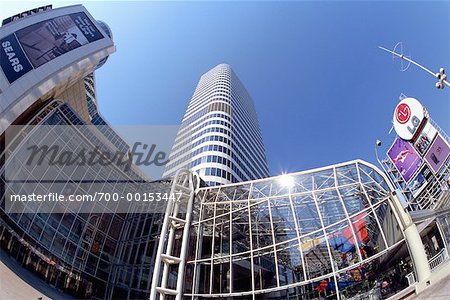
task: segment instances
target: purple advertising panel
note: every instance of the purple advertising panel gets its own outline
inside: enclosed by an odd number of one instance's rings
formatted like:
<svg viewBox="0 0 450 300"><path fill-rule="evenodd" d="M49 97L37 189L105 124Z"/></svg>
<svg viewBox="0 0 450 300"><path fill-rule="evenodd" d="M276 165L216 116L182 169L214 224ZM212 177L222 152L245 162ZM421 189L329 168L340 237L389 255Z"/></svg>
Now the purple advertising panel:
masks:
<svg viewBox="0 0 450 300"><path fill-rule="evenodd" d="M405 181L409 181L414 174L420 166L422 162L422 160L411 144L399 138L397 138L387 153L388 156L396 167L402 176Z"/></svg>
<svg viewBox="0 0 450 300"><path fill-rule="evenodd" d="M61 55L79 47L104 37L97 28L87 16L84 12L80 12L57 17L31 25L16 32L16 36L32 65L36 68L45 63Z"/></svg>
<svg viewBox="0 0 450 300"><path fill-rule="evenodd" d="M436 172L440 169L446 160L450 153L450 148L448 144L444 141L442 137L438 134L436 138L425 156L425 160L429 163L433 171Z"/></svg>

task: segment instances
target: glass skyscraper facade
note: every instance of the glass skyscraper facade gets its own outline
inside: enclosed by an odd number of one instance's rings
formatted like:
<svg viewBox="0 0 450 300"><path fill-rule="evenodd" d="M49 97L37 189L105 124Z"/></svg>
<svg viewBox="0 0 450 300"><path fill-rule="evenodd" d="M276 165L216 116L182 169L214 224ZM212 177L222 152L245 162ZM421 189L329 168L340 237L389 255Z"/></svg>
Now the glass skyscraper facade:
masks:
<svg viewBox="0 0 450 300"><path fill-rule="evenodd" d="M219 64L201 77L189 104L178 133L170 157L170 161L165 170L163 177L171 176L179 169L184 168L197 172L210 186L244 181L267 177L269 175L263 141L253 100L237 76L228 64Z"/></svg>
<svg viewBox="0 0 450 300"><path fill-rule="evenodd" d="M90 203L86 205L67 202L57 202L51 205L43 202L8 202L8 195L58 193L63 195L74 194L87 194L101 191L110 193L137 192L143 190L147 179L135 168L125 171L115 165L103 166L68 166L60 168L51 166L43 170L38 171L35 165L26 165L26 159L28 150L27 146L31 144L42 146L65 145L60 151L70 151L77 148L84 149L104 148L111 144L103 142L104 136L93 127L83 126L83 122L76 112L67 104L57 99L47 105L32 118L27 126L19 126L22 130L2 154L1 161L5 162L1 167L0 233L2 246L26 267L40 274L46 281L68 293L84 298L94 296L102 298L111 296L115 281L119 286L115 292L124 297L129 297L128 292L120 292L120 284L125 282L138 291L141 286L135 286L130 282L134 268L150 268L150 261L144 257L146 252L143 247L139 256L135 255L141 243L128 242L130 236L138 236L136 229L147 230L143 236L146 244L150 245L150 258L152 249L150 239L158 233L157 224L161 214L141 214L131 208L125 214L118 204L112 205L107 202ZM160 182L151 184L159 191L169 188L170 182ZM39 128L45 128L45 137ZM155 225L149 225L155 219ZM45 176L40 178L43 171ZM132 259L127 258L131 253Z"/></svg>

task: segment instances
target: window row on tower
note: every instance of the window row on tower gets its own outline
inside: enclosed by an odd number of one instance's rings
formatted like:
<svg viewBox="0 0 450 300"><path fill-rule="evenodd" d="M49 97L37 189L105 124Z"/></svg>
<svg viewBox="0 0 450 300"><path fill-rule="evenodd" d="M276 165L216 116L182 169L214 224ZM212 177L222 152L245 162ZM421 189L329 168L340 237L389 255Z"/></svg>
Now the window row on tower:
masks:
<svg viewBox="0 0 450 300"><path fill-rule="evenodd" d="M225 137L221 136L207 136L203 138L192 144L192 148L194 148L199 145L206 142L212 141L221 142L231 146L231 140ZM171 163L167 166L167 170L168 170L186 160L187 159L182 159L175 161L179 156L182 156L186 154L186 152L180 152L180 153L172 157L171 156L172 163ZM189 157L193 157L195 155L189 155ZM217 146L219 145L215 145L213 146Z"/></svg>
<svg viewBox="0 0 450 300"><path fill-rule="evenodd" d="M175 152L180 149L189 144L194 140L205 134L214 132L221 133L226 134L224 135L230 136L230 131L224 128L218 127L210 127L194 135L189 139L186 139L184 142L180 143L172 149L172 152Z"/></svg>
<svg viewBox="0 0 450 300"><path fill-rule="evenodd" d="M200 126L196 128L195 127L195 131L198 131L209 125L221 125L231 129L231 123L227 122L223 120L211 120L206 122ZM192 134L193 130L185 133L183 136L179 136L175 141L174 145L176 145L178 141L182 140L187 137L188 134ZM207 119L206 117L205 121Z"/></svg>
<svg viewBox="0 0 450 300"><path fill-rule="evenodd" d="M208 168L205 168L205 176L212 176L221 177L225 179L234 183L237 182L237 179L230 173L226 171L219 168L210 167L206 167Z"/></svg>
<svg viewBox="0 0 450 300"><path fill-rule="evenodd" d="M221 118L226 120L231 123L231 119L228 115L217 113L214 114L209 114L204 117L201 118L189 126L182 125L182 128L178 134L175 143L175 145L177 141L182 139L187 133L191 133L194 129L195 128L195 130L199 130L204 127L204 126L196 128L195 127L196 126L201 123L208 119L215 118ZM226 124L216 123L229 127L231 130L231 124L224 125ZM213 124L215 123L210 123Z"/></svg>
<svg viewBox="0 0 450 300"><path fill-rule="evenodd" d="M202 163L216 163L221 164L230 168L232 168L232 161L224 157L215 155L207 155L194 160L191 164L192 167L194 167Z"/></svg>

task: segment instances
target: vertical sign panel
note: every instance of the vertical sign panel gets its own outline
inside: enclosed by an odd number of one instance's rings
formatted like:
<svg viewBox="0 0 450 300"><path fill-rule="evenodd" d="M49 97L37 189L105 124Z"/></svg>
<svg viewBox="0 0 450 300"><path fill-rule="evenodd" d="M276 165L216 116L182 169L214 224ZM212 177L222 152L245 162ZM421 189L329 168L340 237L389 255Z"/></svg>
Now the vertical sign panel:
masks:
<svg viewBox="0 0 450 300"><path fill-rule="evenodd" d="M450 153L450 148L448 144L444 141L442 137L438 134L436 138L430 148L425 157L425 159L430 165L433 171L436 172L440 169L446 160Z"/></svg>
<svg viewBox="0 0 450 300"><path fill-rule="evenodd" d="M402 176L405 181L409 181L420 166L422 162L422 160L419 155L415 150L410 143L399 138L397 138L389 150L387 154Z"/></svg>

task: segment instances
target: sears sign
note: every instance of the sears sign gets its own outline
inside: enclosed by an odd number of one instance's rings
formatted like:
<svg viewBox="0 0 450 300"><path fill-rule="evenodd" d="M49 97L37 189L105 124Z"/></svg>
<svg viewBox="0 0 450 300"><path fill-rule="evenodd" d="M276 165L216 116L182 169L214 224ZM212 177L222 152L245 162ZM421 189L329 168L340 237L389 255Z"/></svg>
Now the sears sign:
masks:
<svg viewBox="0 0 450 300"><path fill-rule="evenodd" d="M22 47L20 46L15 34L12 34L0 40L0 65L9 82L11 83L33 69L33 68L22 49Z"/></svg>
<svg viewBox="0 0 450 300"><path fill-rule="evenodd" d="M426 111L419 101L413 98L405 98L398 104L395 110L393 120L395 130L399 137L405 140L409 141L415 139L422 127L425 121Z"/></svg>

